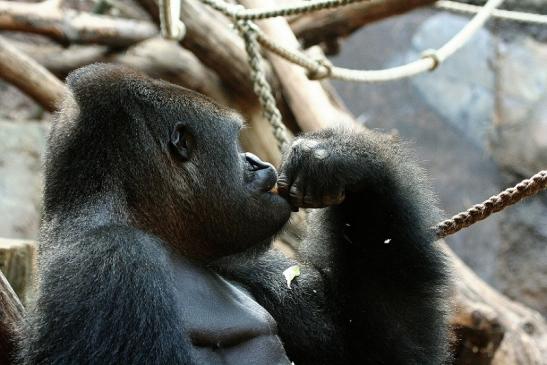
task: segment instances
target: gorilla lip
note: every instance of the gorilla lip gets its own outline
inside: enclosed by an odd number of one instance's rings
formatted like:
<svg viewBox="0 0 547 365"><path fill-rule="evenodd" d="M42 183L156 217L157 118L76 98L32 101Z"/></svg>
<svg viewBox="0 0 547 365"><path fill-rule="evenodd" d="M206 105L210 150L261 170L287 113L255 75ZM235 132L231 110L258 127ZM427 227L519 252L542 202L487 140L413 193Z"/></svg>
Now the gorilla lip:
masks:
<svg viewBox="0 0 547 365"><path fill-rule="evenodd" d="M250 179L250 183L253 188L263 192L270 192L277 195L277 170L269 163L264 162L252 153L246 152L244 155L247 166L247 172Z"/></svg>

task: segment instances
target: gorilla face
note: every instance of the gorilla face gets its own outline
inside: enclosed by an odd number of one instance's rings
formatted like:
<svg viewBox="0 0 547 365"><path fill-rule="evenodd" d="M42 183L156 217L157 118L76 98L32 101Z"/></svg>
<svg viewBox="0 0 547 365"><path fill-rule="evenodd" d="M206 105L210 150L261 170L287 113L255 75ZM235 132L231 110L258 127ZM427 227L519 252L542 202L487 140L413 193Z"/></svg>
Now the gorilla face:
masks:
<svg viewBox="0 0 547 365"><path fill-rule="evenodd" d="M179 183L173 188L178 197L178 201L185 202L183 211L179 211L179 216L183 216L186 225L194 228L191 235L209 257L217 257L238 252L270 238L286 223L290 214L290 208L286 200L271 191L277 180L277 172L271 164L264 162L251 153L242 153L238 141L239 132L243 126L240 117L233 112L216 105L204 97L184 89L164 84L176 95L177 111L172 110L168 119L172 129L168 143L169 161L174 167L173 172L177 175L173 180ZM177 107L187 104L183 113Z"/></svg>
<svg viewBox="0 0 547 365"><path fill-rule="evenodd" d="M130 219L140 228L155 234L186 256L202 259L210 259L238 252L269 239L286 223L290 214L290 206L284 199L270 191L278 178L274 167L249 153L242 153L238 143L239 132L243 125L240 117L232 111L215 104L207 98L190 90L164 82L156 81L122 67L97 64L75 71L67 80L79 109L78 121L73 127L82 140L94 142L85 158L94 160L87 163L103 170L98 176L107 176L111 184L122 190L132 215Z"/></svg>

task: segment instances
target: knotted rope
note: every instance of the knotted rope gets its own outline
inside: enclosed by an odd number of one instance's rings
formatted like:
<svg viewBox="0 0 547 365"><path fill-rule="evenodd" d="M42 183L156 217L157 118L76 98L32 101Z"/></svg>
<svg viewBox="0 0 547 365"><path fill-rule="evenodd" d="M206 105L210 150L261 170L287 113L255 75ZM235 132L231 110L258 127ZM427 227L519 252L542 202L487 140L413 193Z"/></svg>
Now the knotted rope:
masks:
<svg viewBox="0 0 547 365"><path fill-rule="evenodd" d="M254 90L258 97L263 110L264 116L268 120L272 127L273 133L277 141L279 150L283 151L289 142L289 137L280 112L277 107L275 98L272 92L271 87L266 78L263 68L263 60L260 47L257 40L256 26L248 20L241 20L235 23L245 42L246 50L249 57L249 62L251 69L251 78L253 82Z"/></svg>
<svg viewBox="0 0 547 365"><path fill-rule="evenodd" d="M261 53L261 46L297 65L303 66L307 70L309 79L334 78L344 80L366 82L376 82L400 79L433 70L465 44L473 35L492 15L508 19L547 24L546 20L540 15L501 11L495 9L505 0L490 0L482 7L470 7L447 1L439 1L438 6L447 9L477 13L465 27L440 49L425 51L420 59L405 65L389 69L373 71L348 69L335 67L326 59L313 59L301 51L289 49L274 41L250 20L264 19L279 16L287 16L336 7L367 0L318 0L281 7L265 9L247 9L239 5L230 4L220 0L200 0L208 5L230 17L244 40L249 59L254 90L258 96L266 118L271 124L279 148L282 152L289 143L289 137L263 69L263 59ZM537 174L469 209L439 223L433 228L438 238L443 238L475 223L527 197L535 194L547 188L547 169ZM167 18L176 18L176 13L169 13L170 0L162 0L161 4L165 14L162 18L162 24L165 28L164 35L178 37L183 29L177 29L173 21L169 22Z"/></svg>
<svg viewBox="0 0 547 365"><path fill-rule="evenodd" d="M514 187L509 188L498 194L491 197L482 203L475 205L471 208L437 224L434 228L438 238L443 238L486 218L492 214L498 212L507 207L516 203L524 198L538 193L543 190L547 189L547 170L543 170L530 178L522 181Z"/></svg>

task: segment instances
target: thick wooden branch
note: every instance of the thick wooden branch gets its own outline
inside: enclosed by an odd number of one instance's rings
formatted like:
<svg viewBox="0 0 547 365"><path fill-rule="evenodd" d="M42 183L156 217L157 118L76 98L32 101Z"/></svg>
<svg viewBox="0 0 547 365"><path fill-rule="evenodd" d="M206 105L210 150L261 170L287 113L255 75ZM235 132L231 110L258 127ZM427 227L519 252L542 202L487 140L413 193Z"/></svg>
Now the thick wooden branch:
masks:
<svg viewBox="0 0 547 365"><path fill-rule="evenodd" d="M255 97L249 99L244 95L226 90L222 81L215 73L203 65L194 54L175 43L158 38L153 38L132 46L123 53L111 53L105 47L89 46L71 47L65 51L53 46L39 46L18 42L18 47L28 54L33 56L38 62L62 77L77 68L95 62L111 62L130 66L153 77L165 80L200 92L212 98L218 102L235 108L243 115L249 123L249 128L245 128L242 133L241 140L244 148L275 164L279 163L280 155L269 125L262 115L262 111Z"/></svg>
<svg viewBox="0 0 547 365"><path fill-rule="evenodd" d="M54 3L47 1L40 3L25 3L10 1L0 1L0 29L42 34L64 43L96 43L114 46L127 46L154 36L158 33L157 27L149 22L118 18L75 11L68 9L62 9L53 5Z"/></svg>
<svg viewBox="0 0 547 365"><path fill-rule="evenodd" d="M291 109L300 128L304 131L309 131L319 129L335 123L352 123L352 118L335 104L331 96L319 82L309 80L304 69L285 60L275 54L269 53L269 59L280 81L285 98ZM281 18L275 18L257 22L263 31L273 39L288 47L297 49L300 45L285 19ZM242 4L250 8L264 7L273 5L270 0L242 0Z"/></svg>
<svg viewBox="0 0 547 365"><path fill-rule="evenodd" d="M404 13L419 7L432 4L436 0L373 0L356 3L346 6L333 9L314 12L297 17L291 20L291 27L296 35L301 41L306 48L323 42L330 42L350 34L366 24L386 18L395 15Z"/></svg>
<svg viewBox="0 0 547 365"><path fill-rule="evenodd" d="M96 45L73 45L68 47L64 47L55 44L49 45L37 44L13 40L9 42L19 50L33 59L43 66L60 79L64 79L70 72L80 67L97 62L104 62L112 52L108 46Z"/></svg>
<svg viewBox="0 0 547 365"><path fill-rule="evenodd" d="M519 303L513 301L499 293L479 278L443 243L443 247L447 252L453 266L455 278L457 307L452 322L459 339L456 344L456 364L486 364L501 365L510 364L514 365L545 364L545 354L547 354L547 322L539 313Z"/></svg>
<svg viewBox="0 0 547 365"><path fill-rule="evenodd" d="M219 76L231 97L230 105L242 113L249 123L249 127L242 132L242 142L244 146L266 160L275 164L280 161L280 154L276 147L275 139L272 139L271 128L264 118L257 98L253 90L247 56L242 39L232 28L228 20L217 12L213 11L196 0L185 0L182 10L182 17L188 32L182 41L182 45L196 55L202 63L214 71ZM293 130L297 130L291 110L280 93L276 93L276 100L283 115L285 123ZM157 22L157 4L155 0L137 0ZM280 90L279 81L273 73L267 62L264 70L274 90Z"/></svg>
<svg viewBox="0 0 547 365"><path fill-rule="evenodd" d="M9 283L1 271L0 272L0 364L11 364L15 351L15 342L24 313L24 309Z"/></svg>
<svg viewBox="0 0 547 365"><path fill-rule="evenodd" d="M63 83L42 66L28 56L24 54L17 49L8 41L4 38L0 36L0 77L10 83L17 87L30 96L49 111L54 111L64 94L66 89Z"/></svg>
<svg viewBox="0 0 547 365"><path fill-rule="evenodd" d="M187 29L187 33L181 42L184 47L190 50L208 67L215 71L227 86L234 92L239 93L241 98L256 99L253 89L247 57L243 41L239 35L224 16L206 6L197 0L185 0L181 10L181 17ZM158 17L156 0L137 0L147 10L152 17ZM266 64L267 78L274 83L278 83L272 76L271 68Z"/></svg>

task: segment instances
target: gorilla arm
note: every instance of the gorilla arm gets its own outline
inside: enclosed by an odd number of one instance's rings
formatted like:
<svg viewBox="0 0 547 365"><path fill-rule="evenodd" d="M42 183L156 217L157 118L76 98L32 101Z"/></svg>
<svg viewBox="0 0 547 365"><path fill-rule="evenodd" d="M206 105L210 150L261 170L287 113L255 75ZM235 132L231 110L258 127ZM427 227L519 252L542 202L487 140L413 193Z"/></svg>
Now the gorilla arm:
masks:
<svg viewBox="0 0 547 365"><path fill-rule="evenodd" d="M293 184L287 186L291 200L299 206L315 206L336 200L342 190L345 197L343 202L315 212L310 218L309 234L301 250L301 258L319 270L327 280L327 285L343 310L338 320L343 325L352 361L360 363L411 364L442 364L447 358L447 319L448 277L443 255L434 245L435 237L431 229L437 213L431 193L420 170L408 155L404 147L394 142L393 138L368 131L326 130L307 137L289 153L297 156L295 165L290 155L282 177ZM319 143L306 153L302 147L307 140ZM320 150L327 151L327 156L320 160L321 155Z"/></svg>
<svg viewBox="0 0 547 365"><path fill-rule="evenodd" d="M29 337L22 342L21 364L190 364L190 342L183 330L182 320L174 299L173 284L167 255L158 240L134 228L112 225L94 229L79 239L67 240L52 248L48 255L42 255L47 262L41 262L42 268L41 286L36 307L29 317Z"/></svg>
<svg viewBox="0 0 547 365"><path fill-rule="evenodd" d="M315 363L404 364L440 364L446 359L447 349L446 315L447 271L442 254L434 246L434 234L429 228L434 221L435 211L431 196L420 172L401 146L388 137L362 130L327 129L298 138L285 157L278 182L280 191L294 207L322 208L311 213L307 236L298 254L302 274L293 281L292 289L287 289L280 272L295 263L270 251L248 267L238 280L249 286L256 298L275 318L290 358L298 364ZM317 357L316 361L309 361L310 354Z"/></svg>

